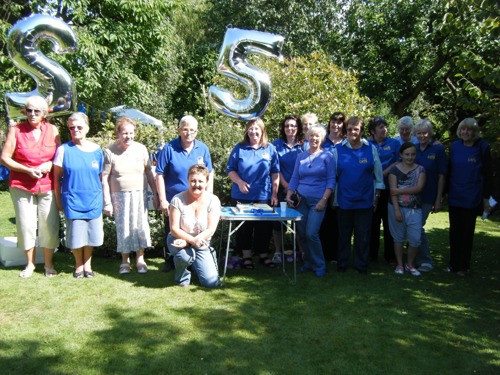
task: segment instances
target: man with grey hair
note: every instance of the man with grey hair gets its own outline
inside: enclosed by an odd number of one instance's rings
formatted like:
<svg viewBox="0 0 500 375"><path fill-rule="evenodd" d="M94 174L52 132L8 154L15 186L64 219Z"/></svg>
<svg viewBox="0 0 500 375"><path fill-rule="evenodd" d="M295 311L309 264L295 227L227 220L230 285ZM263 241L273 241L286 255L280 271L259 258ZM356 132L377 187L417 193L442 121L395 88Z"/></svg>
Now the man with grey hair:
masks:
<svg viewBox="0 0 500 375"><path fill-rule="evenodd" d="M188 189L188 171L191 166L197 164L206 166L210 172L209 181L206 189L211 192L213 191L213 171L210 153L207 146L202 142L196 139L198 131L198 122L193 116L187 115L180 119L177 132L180 135L166 144L160 152L158 156L156 168L156 181L161 210L166 218L165 223L165 238L167 238L170 228L168 217L169 213L170 200L177 194Z"/></svg>

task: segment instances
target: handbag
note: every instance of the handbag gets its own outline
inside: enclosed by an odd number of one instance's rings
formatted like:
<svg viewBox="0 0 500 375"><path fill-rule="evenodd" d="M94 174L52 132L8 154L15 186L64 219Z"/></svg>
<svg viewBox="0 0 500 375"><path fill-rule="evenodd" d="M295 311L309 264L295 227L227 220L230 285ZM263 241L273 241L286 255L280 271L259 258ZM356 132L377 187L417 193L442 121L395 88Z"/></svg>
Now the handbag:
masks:
<svg viewBox="0 0 500 375"><path fill-rule="evenodd" d="M291 208L297 208L299 205L301 201L301 197L297 192L293 192L290 198L291 203L292 201Z"/></svg>

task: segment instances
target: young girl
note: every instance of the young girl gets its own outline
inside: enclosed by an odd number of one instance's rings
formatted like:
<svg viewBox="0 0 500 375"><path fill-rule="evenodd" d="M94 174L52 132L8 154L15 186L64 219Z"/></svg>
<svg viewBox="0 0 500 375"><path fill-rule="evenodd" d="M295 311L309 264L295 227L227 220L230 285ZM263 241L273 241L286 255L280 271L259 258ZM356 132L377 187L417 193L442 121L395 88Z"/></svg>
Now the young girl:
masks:
<svg viewBox="0 0 500 375"><path fill-rule="evenodd" d="M421 231L421 222L422 218L420 193L424 186L425 182L425 169L420 165L414 163L416 155L416 146L410 142L405 142L400 148L399 153L402 161L398 163L390 170L388 179L390 188L391 196L388 206L390 232L394 240L394 249L397 262L397 266L395 270L395 274L404 274L405 269L415 276L419 276L420 272L414 268L413 263L420 243ZM405 268L403 268L403 245L407 238L409 244L408 251L407 263Z"/></svg>

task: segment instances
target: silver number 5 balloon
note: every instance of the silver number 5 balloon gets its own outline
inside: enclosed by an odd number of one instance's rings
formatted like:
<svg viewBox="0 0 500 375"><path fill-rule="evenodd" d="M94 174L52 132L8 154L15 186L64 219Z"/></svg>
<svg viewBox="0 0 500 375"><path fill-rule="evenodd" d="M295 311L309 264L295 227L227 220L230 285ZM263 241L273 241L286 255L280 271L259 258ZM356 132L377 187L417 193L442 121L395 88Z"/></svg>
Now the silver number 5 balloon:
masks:
<svg viewBox="0 0 500 375"><path fill-rule="evenodd" d="M58 18L46 15L36 14L19 21L10 28L7 37L7 46L9 55L16 67L32 76L37 84L37 88L30 93L6 93L5 98L8 117L12 119L20 119L26 116L22 112L26 99L33 95L39 95L45 98L53 115L62 115L76 110L76 87L69 73L57 63L45 56L39 49L39 43L43 38L52 42L54 52L59 53L75 52L77 45L77 38L70 26Z"/></svg>
<svg viewBox="0 0 500 375"><path fill-rule="evenodd" d="M218 70L222 74L241 83L249 92L248 98L238 99L229 91L215 86L209 87L209 99L215 108L222 113L231 117L246 120L261 116L265 111L270 102L271 86L269 75L247 61L248 54L254 53L277 58L282 60L281 49L285 39L280 35L264 32L231 28L227 30L220 50L218 62Z"/></svg>

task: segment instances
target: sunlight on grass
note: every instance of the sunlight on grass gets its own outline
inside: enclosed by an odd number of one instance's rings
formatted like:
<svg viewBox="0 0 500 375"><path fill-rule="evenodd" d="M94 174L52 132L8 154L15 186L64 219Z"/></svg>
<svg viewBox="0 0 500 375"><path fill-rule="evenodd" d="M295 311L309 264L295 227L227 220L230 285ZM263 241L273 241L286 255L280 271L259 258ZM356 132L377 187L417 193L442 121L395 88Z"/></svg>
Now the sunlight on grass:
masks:
<svg viewBox="0 0 500 375"><path fill-rule="evenodd" d="M3 374L38 373L61 374L75 373L84 374L292 374L470 374L495 374L500 372L500 297L500 260L494 253L500 238L497 221L478 222L471 274L462 279L444 271L449 256L447 213L431 214L428 231L436 266L434 271L417 278L407 275L399 277L382 261L370 265L370 275L360 275L350 270L340 275L330 263L326 278L317 278L311 273L299 274L297 286L290 285L291 266L287 265L288 278L280 271L258 267L253 271L229 271L225 287L207 291L197 286L185 289L173 286L173 273L161 273L162 259L148 258L149 270L146 275L131 274L124 276L118 274L119 260L96 257L93 262L97 278L78 280L72 278L73 260L70 253L56 253L55 263L60 275L52 280L43 277L41 264L32 278L25 280L18 278L20 267L0 267L0 348L0 368ZM14 224L0 217L7 226Z"/></svg>

